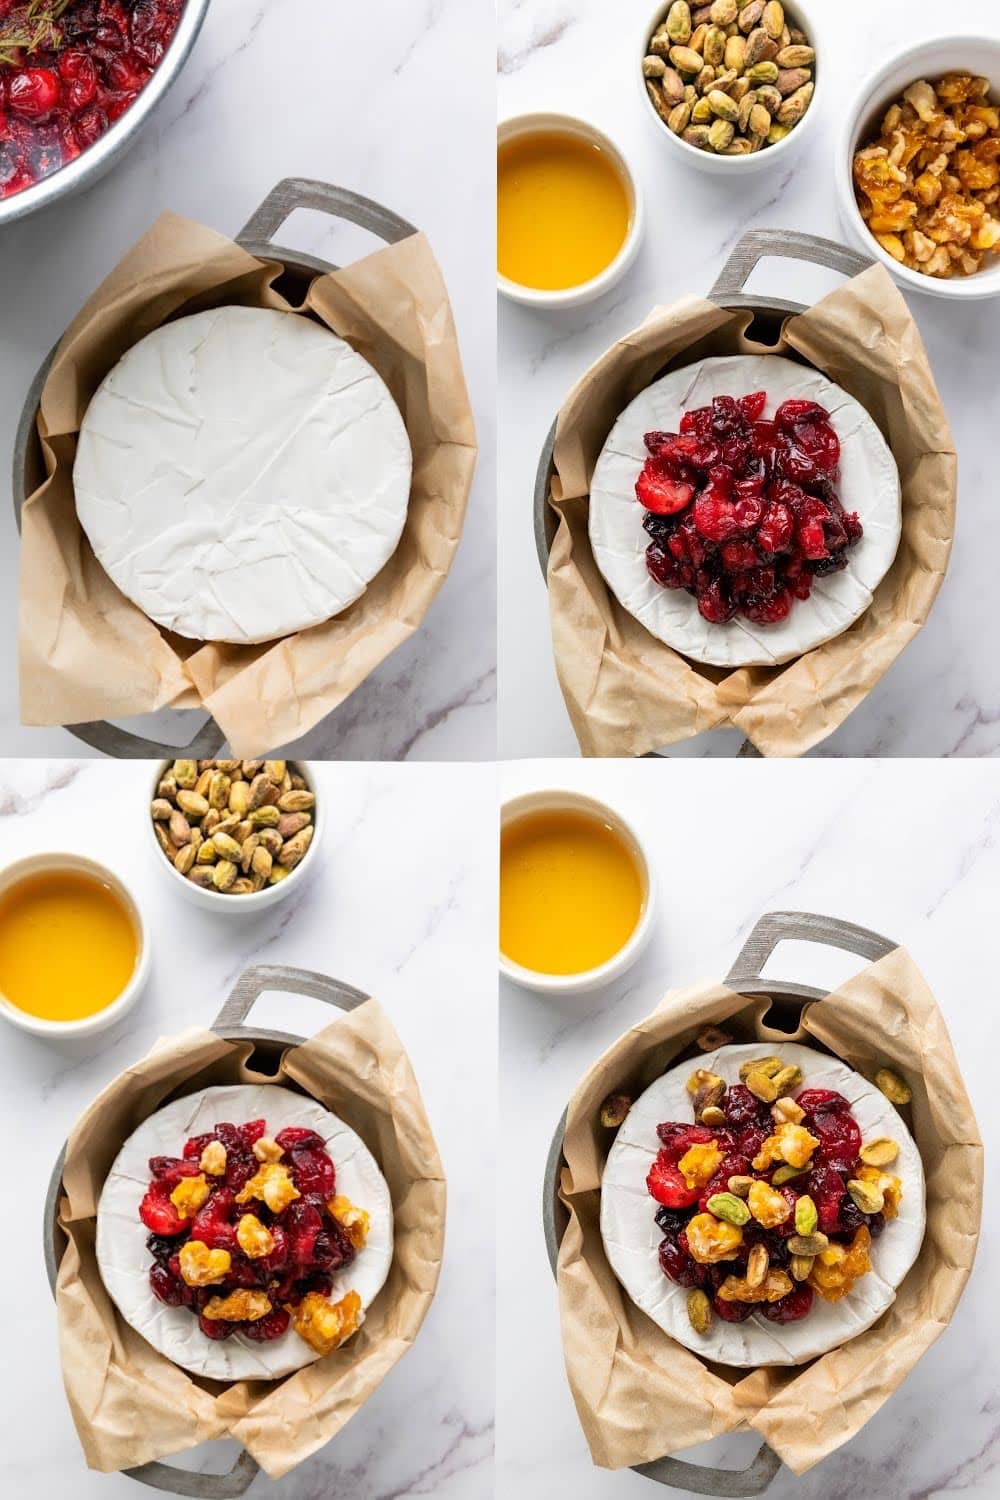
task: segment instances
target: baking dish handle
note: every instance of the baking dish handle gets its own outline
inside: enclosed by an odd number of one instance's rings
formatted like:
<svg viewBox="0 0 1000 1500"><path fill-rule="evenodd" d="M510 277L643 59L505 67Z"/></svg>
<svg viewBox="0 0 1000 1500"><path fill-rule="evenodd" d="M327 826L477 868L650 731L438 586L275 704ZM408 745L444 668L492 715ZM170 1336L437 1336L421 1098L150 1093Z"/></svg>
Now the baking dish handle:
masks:
<svg viewBox="0 0 1000 1500"><path fill-rule="evenodd" d="M874 962L892 952L898 945L874 931L840 919L820 914L803 912L774 912L763 915L755 925L724 982L737 991L743 986L759 982L763 977L762 970L781 941L803 941L836 948Z"/></svg>
<svg viewBox="0 0 1000 1500"><path fill-rule="evenodd" d="M255 965L242 974L212 1024L212 1030L230 1032L244 1024L258 998L267 991L288 991L306 996L346 1011L352 1010L366 1001L370 996L352 986L319 973L280 965Z"/></svg>
<svg viewBox="0 0 1000 1500"><path fill-rule="evenodd" d="M831 240L790 230L759 229L748 231L736 244L709 295L711 300L725 303L743 293L747 282L761 260L773 257L803 261L842 273L845 277L852 277L862 273L875 263L873 259Z"/></svg>
<svg viewBox="0 0 1000 1500"><path fill-rule="evenodd" d="M302 178L285 178L274 187L237 236L237 243L270 244L274 236L294 211L303 208L313 209L356 224L392 245L417 233L413 225L373 200L346 189L315 180Z"/></svg>
<svg viewBox="0 0 1000 1500"><path fill-rule="evenodd" d="M179 1469L159 1462L153 1462L123 1471L126 1476L160 1491L178 1495L195 1497L199 1500L231 1500L246 1494L260 1470L259 1466L249 1453L243 1451L230 1471L222 1475L207 1474Z"/></svg>
<svg viewBox="0 0 1000 1500"><path fill-rule="evenodd" d="M103 754L118 759L175 759L182 755L198 759L209 759L215 757L224 745L224 735L213 719L209 718L186 745L175 746L136 735L120 728L110 721L92 721L65 726L67 731Z"/></svg>

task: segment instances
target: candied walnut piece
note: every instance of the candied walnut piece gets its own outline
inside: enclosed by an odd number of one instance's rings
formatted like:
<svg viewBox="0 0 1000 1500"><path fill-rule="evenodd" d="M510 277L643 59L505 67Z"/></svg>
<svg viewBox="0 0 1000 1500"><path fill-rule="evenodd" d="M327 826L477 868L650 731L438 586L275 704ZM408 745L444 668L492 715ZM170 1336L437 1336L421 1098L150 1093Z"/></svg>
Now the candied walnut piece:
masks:
<svg viewBox="0 0 1000 1500"><path fill-rule="evenodd" d="M184 1244L179 1251L179 1262L182 1279L189 1286L198 1287L222 1282L231 1269L232 1259L228 1250L210 1248L201 1241L191 1240Z"/></svg>
<svg viewBox="0 0 1000 1500"><path fill-rule="evenodd" d="M783 1271L771 1268L757 1285L751 1285L748 1279L729 1276L719 1289L718 1296L725 1302L760 1303L770 1303L777 1302L793 1290L794 1284L789 1276Z"/></svg>
<svg viewBox="0 0 1000 1500"><path fill-rule="evenodd" d="M712 1264L731 1259L743 1244L743 1233L741 1228L716 1218L710 1212L696 1214L687 1225L686 1235L690 1256L700 1264Z"/></svg>
<svg viewBox="0 0 1000 1500"><path fill-rule="evenodd" d="M275 1246L275 1239L270 1230L254 1214L250 1213L239 1218L236 1230L236 1239L243 1253L250 1259L257 1259L271 1254Z"/></svg>
<svg viewBox="0 0 1000 1500"><path fill-rule="evenodd" d="M748 1206L753 1217L765 1228L775 1228L784 1223L792 1214L792 1206L784 1196L770 1187L767 1183L757 1180L751 1187L748 1194Z"/></svg>
<svg viewBox="0 0 1000 1500"><path fill-rule="evenodd" d="M273 1213L280 1213L301 1195L291 1178L289 1167L278 1163L264 1163L236 1197L236 1203L241 1205L255 1199L262 1200Z"/></svg>
<svg viewBox="0 0 1000 1500"><path fill-rule="evenodd" d="M876 1166L864 1165L857 1174L859 1181L877 1186L883 1194L882 1212L887 1220L897 1218L902 1196L902 1182L898 1176L884 1172Z"/></svg>
<svg viewBox="0 0 1000 1500"><path fill-rule="evenodd" d="M331 1199L327 1204L328 1213L341 1225L354 1248L359 1251L366 1242L370 1228L370 1214L352 1203L348 1198L338 1195Z"/></svg>
<svg viewBox="0 0 1000 1500"><path fill-rule="evenodd" d="M725 1155L715 1140L708 1144L693 1144L679 1160L678 1167L689 1189L704 1187L715 1174Z"/></svg>
<svg viewBox="0 0 1000 1500"><path fill-rule="evenodd" d="M838 1302L849 1294L857 1280L871 1269L870 1255L871 1235L865 1226L856 1231L850 1247L832 1243L817 1255L807 1282L824 1301Z"/></svg>
<svg viewBox="0 0 1000 1500"><path fill-rule="evenodd" d="M800 1169L808 1164L813 1153L820 1144L820 1140L802 1125L794 1122L785 1122L779 1125L775 1133L767 1139L752 1164L756 1171L766 1171L774 1162L784 1162L793 1167Z"/></svg>
<svg viewBox="0 0 1000 1500"><path fill-rule="evenodd" d="M213 1140L205 1147L200 1156L199 1165L202 1171L211 1175L220 1177L225 1175L227 1164L227 1149L219 1140Z"/></svg>
<svg viewBox="0 0 1000 1500"><path fill-rule="evenodd" d="M182 1178L170 1194L170 1199L181 1219L186 1220L193 1219L209 1197L211 1190L205 1177L201 1172L198 1176Z"/></svg>
<svg viewBox="0 0 1000 1500"><path fill-rule="evenodd" d="M292 1321L295 1331L313 1350L322 1355L329 1354L356 1331L360 1323L361 1303L357 1292L350 1291L336 1304L320 1293L311 1292L306 1295L299 1306L292 1311Z"/></svg>
<svg viewBox="0 0 1000 1500"><path fill-rule="evenodd" d="M237 1289L225 1297L216 1296L210 1299L204 1309L204 1316L212 1320L235 1322L255 1322L266 1316L273 1310L271 1301L266 1292L258 1290Z"/></svg>
<svg viewBox="0 0 1000 1500"><path fill-rule="evenodd" d="M264 1163L278 1162L284 1153L282 1148L271 1138L263 1136L254 1143L252 1149L254 1155L259 1162Z"/></svg>

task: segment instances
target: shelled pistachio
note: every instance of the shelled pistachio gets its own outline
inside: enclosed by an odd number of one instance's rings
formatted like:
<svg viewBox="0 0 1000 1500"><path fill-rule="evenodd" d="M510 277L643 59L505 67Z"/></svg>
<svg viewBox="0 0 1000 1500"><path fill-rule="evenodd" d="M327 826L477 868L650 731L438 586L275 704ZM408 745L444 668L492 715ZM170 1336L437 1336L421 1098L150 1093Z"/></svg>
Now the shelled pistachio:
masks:
<svg viewBox="0 0 1000 1500"><path fill-rule="evenodd" d="M286 878L304 858L314 838L316 797L296 764L286 761L176 760L161 776L149 809L158 846L180 875L200 887L235 896L255 893Z"/></svg>
<svg viewBox="0 0 1000 1500"><path fill-rule="evenodd" d="M814 98L816 53L806 34L792 23L781 0L754 0L740 8L737 0L714 0L711 4L693 7L685 0L673 0L648 42L643 65L645 88L657 114L671 132L698 149L721 155L751 155L783 139L800 123Z"/></svg>

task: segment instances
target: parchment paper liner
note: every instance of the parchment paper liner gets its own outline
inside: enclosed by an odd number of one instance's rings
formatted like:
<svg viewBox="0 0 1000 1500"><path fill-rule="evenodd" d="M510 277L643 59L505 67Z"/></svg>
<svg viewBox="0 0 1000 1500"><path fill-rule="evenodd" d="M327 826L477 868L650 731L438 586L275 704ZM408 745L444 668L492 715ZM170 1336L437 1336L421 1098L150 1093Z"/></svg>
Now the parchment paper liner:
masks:
<svg viewBox="0 0 1000 1500"><path fill-rule="evenodd" d="M551 503L560 519L548 563L550 617L557 672L575 732L584 756L638 756L719 727L736 727L766 756L799 756L831 734L863 700L924 623L944 578L954 530L957 471L953 442L917 326L885 268L874 266L787 323L775 348L746 339L750 313L731 313L696 297L655 309L641 326L623 337L585 373L559 412ZM899 467L903 497L903 535L896 559L865 614L843 634L781 667L724 670L693 663L656 639L615 600L596 565L587 535L588 495L594 467L614 422L628 403L682 353L686 364L718 353L791 354L796 351L861 402L887 437Z"/></svg>
<svg viewBox="0 0 1000 1500"><path fill-rule="evenodd" d="M656 1011L609 1048L580 1083L569 1105L561 1193L571 1217L559 1253L558 1278L565 1368L594 1464L611 1469L645 1463L743 1428L758 1431L796 1474L805 1472L860 1431L949 1323L973 1265L981 1216L984 1160L978 1129L942 1015L922 976L905 950L897 949L806 1010L796 1035L771 1031L763 1020L770 1001L748 1001L719 984L670 992ZM923 1158L927 1179L927 1228L921 1252L890 1309L870 1330L805 1366L741 1372L708 1363L670 1339L627 1298L605 1258L599 1227L599 1185L609 1140L599 1121L600 1102L615 1089L638 1095L708 1023L737 1022L740 1040L818 1041L870 1079L879 1066L892 1065L906 1077L915 1094L908 1121Z"/></svg>
<svg viewBox="0 0 1000 1500"><path fill-rule="evenodd" d="M442 1167L408 1057L384 1010L371 999L302 1045L288 1050L274 1079L250 1072L244 1065L253 1046L226 1042L211 1032L193 1030L163 1041L104 1090L76 1124L68 1143L60 1221L70 1239L59 1268L56 1297L64 1384L88 1466L108 1473L178 1453L209 1439L231 1437L243 1444L270 1477L278 1479L334 1437L413 1343L435 1293L443 1250L446 1194ZM369 1309L359 1333L341 1349L280 1381L222 1384L193 1377L160 1355L119 1317L102 1284L95 1260L96 1206L105 1177L121 1145L136 1126L178 1089L188 1093L219 1082L277 1083L294 1081L356 1129L374 1154L389 1184L395 1215L394 1258L386 1285Z"/></svg>
<svg viewBox="0 0 1000 1500"><path fill-rule="evenodd" d="M382 374L402 412L413 450L414 470L407 524L395 554L352 606L324 624L264 645L195 644L161 630L120 592L96 560L76 517L71 476L77 437L86 407L103 378L130 346L173 316L227 303L293 311L275 285L283 268L257 259L211 229L170 214L161 217L96 291L66 332L44 387L37 424L48 477L23 506L19 609L21 718L26 725L66 724L141 714L165 707L204 707L213 715L237 756L252 758L305 733L346 698L379 663L418 628L448 572L460 539L476 458L475 432L448 295L427 240L420 233L313 282L299 311L311 312L352 344Z"/></svg>

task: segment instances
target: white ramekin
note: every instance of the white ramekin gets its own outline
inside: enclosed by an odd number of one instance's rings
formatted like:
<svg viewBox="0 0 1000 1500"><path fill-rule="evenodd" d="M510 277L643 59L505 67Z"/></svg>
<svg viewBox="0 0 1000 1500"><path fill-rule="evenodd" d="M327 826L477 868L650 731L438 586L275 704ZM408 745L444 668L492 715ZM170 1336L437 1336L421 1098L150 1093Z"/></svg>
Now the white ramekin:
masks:
<svg viewBox="0 0 1000 1500"><path fill-rule="evenodd" d="M312 810L315 832L309 848L301 861L284 880L272 886L265 886L261 891L235 896L201 888L184 877L165 856L156 839L148 803L155 797L159 782L173 761L161 762L152 781L148 800L139 810L147 829L146 838L158 866L176 890L202 909L236 917L255 914L282 901L299 889L314 867L325 826L323 799L317 790L315 778L309 765L301 761L291 762L317 798Z"/></svg>
<svg viewBox="0 0 1000 1500"><path fill-rule="evenodd" d="M552 975L533 971L513 962L500 951L499 966L501 975L523 987L554 996L582 994L596 989L622 976L639 958L651 935L656 901L656 885L653 871L636 832L617 810L595 799L568 789L550 788L524 794L505 803L501 810L501 830L530 813L568 809L588 814L610 824L626 842L635 858L644 882L645 895L639 920L633 933L619 952L601 966L578 974Z"/></svg>
<svg viewBox="0 0 1000 1500"><path fill-rule="evenodd" d="M624 243L614 260L597 276L577 286L558 290L530 288L497 273L497 283L500 294L525 306L551 310L578 307L603 295L622 279L635 261L645 229L645 213L641 187L621 148L600 129L586 121L571 115L553 112L536 112L509 118L498 125L497 148L520 136L544 132L563 133L577 136L602 147L619 171L630 199L631 211L629 228Z"/></svg>
<svg viewBox="0 0 1000 1500"><path fill-rule="evenodd" d="M643 60L648 54L649 41L670 10L672 0L661 0L655 12L642 31L636 65L636 74L644 110L660 137L681 162L709 174L731 176L758 172L788 162L790 157L801 149L815 127L821 101L825 94L822 42L813 7L799 0L785 6L787 19L806 33L817 54L813 72L816 89L808 109L800 122L783 141L749 155L729 157L698 149L674 134L660 116L649 98L642 69Z"/></svg>
<svg viewBox="0 0 1000 1500"><path fill-rule="evenodd" d="M138 904L130 890L116 874L105 866L87 857L69 851L50 851L23 858L0 869L0 892L6 891L28 877L49 872L75 872L90 876L110 886L131 917L136 931L137 955L132 977L116 1000L94 1015L75 1020L53 1021L33 1016L12 1005L0 992L0 1015L22 1030L44 1038L62 1040L86 1037L116 1024L132 1008L148 979L150 958L147 928Z"/></svg>
<svg viewBox="0 0 1000 1500"><path fill-rule="evenodd" d="M869 77L844 115L845 123L838 142L835 176L838 210L848 236L861 250L879 260L902 287L941 298L976 300L1000 296L1000 258L995 258L995 264L973 275L945 280L923 274L901 265L877 242L862 218L855 194L852 169L855 152L875 136L885 111L912 83L926 78L930 83L950 72L964 72L991 79L993 101L1000 100L1000 36L967 35L937 39L918 44L895 56Z"/></svg>

